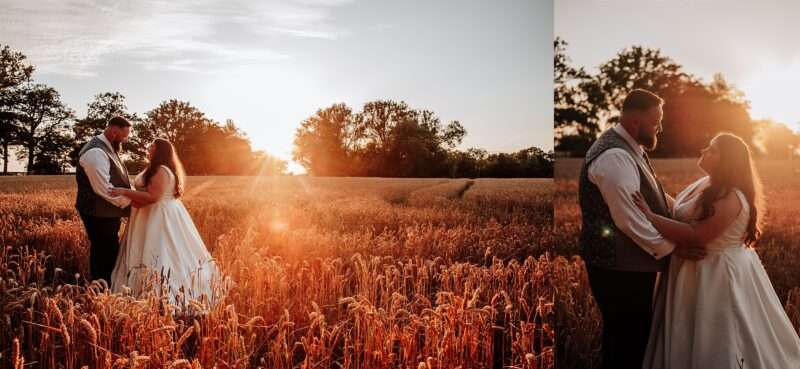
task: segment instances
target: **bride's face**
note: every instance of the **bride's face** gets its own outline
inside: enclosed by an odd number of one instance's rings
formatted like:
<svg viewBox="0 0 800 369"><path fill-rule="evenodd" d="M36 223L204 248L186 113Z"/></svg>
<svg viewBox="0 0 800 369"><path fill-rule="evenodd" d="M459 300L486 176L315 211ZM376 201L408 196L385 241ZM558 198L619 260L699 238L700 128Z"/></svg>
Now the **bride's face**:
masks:
<svg viewBox="0 0 800 369"><path fill-rule="evenodd" d="M717 144L713 139L705 148L701 150L701 155L698 161L698 165L707 175L711 172L713 168L717 166L721 158L720 151Z"/></svg>

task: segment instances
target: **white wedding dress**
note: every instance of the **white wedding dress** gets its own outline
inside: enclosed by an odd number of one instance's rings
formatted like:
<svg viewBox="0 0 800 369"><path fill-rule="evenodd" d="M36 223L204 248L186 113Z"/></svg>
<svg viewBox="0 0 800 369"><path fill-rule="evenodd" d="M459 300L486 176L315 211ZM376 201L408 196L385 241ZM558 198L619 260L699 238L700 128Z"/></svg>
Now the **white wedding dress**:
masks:
<svg viewBox="0 0 800 369"><path fill-rule="evenodd" d="M665 284L660 283L656 298L653 321L643 369L757 369L800 368L800 340L780 302L756 252L742 243L749 217L749 206L743 193L735 189L736 194L743 207L734 222L719 236L707 245L708 254L703 260L691 261L672 256ZM683 190L676 198L673 213L675 219L687 222L698 217L701 191L709 185L709 177L704 177Z"/></svg>
<svg viewBox="0 0 800 369"><path fill-rule="evenodd" d="M203 300L203 295L207 296L208 307L213 306L221 297L224 292L219 270L203 242L188 212L180 200L174 197L175 176L166 166L162 166L168 174L169 180L163 195L156 202L144 207L133 209L123 234L120 250L111 279L112 292L123 292L129 288L134 296L139 296L154 280L166 287L170 303L182 305L188 303L190 299ZM144 189L143 172L134 179L134 185L139 189Z"/></svg>

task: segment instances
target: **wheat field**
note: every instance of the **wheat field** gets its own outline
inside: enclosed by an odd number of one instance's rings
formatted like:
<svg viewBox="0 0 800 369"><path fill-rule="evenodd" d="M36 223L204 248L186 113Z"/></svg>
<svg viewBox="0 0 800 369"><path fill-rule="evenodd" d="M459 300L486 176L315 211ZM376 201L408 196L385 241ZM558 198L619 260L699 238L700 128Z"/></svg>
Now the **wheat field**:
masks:
<svg viewBox="0 0 800 369"><path fill-rule="evenodd" d="M557 337L557 368L595 368L599 365L601 320L591 295L583 263L578 256L577 236L580 228L580 210L577 203L577 180L581 163L581 159L558 159L555 170L554 225L557 238L554 242L555 265L569 265L560 271L566 274L553 283L556 289L555 333ZM764 185L767 208L762 238L755 247L775 289L796 329L800 332L800 251L800 176L800 161L763 160L756 163ZM674 195L691 183L702 176L693 159L664 159L653 161L654 168L666 191Z"/></svg>
<svg viewBox="0 0 800 369"><path fill-rule="evenodd" d="M205 315L186 316L162 299L157 288L138 299L128 295L109 293L103 284L86 282L88 242L73 204L75 193L74 176L0 177L0 289L3 327L0 331L0 366L11 368L363 368L552 368L555 364L556 285L570 283L572 263L552 260L546 252L558 238L553 229L553 181L548 179L480 179L472 180L276 177L190 177L183 200L207 246L224 273L236 283L233 289Z"/></svg>

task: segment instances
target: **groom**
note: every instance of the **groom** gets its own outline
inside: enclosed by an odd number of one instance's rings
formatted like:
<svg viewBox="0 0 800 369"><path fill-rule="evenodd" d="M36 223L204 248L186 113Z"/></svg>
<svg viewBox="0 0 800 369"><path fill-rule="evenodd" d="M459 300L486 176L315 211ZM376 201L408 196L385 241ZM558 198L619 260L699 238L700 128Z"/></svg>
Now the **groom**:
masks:
<svg viewBox="0 0 800 369"><path fill-rule="evenodd" d="M662 130L663 100L651 92L639 89L631 91L626 97L621 110L620 123L602 134L587 152L581 170L579 182L579 201L582 214L582 226L580 235L581 255L586 264L591 289L603 319L602 344L602 367L609 369L641 368L643 357L647 346L652 315L652 305L657 273L666 271L670 253L689 259L701 259L705 254L701 248L678 246L663 237L632 202L631 194L639 190L650 208L657 214L669 216L672 199L666 195L650 164L647 152L655 149L658 135Z"/></svg>
<svg viewBox="0 0 800 369"><path fill-rule="evenodd" d="M76 206L85 227L90 243L90 279L103 279L110 284L111 276L120 246L118 235L122 217L129 217L131 200L123 196L109 196L109 189L116 187L131 187L127 170L118 155L122 144L127 141L131 128L131 123L123 117L116 116L109 120L103 133L92 138L79 152L79 164L76 169L77 193Z"/></svg>

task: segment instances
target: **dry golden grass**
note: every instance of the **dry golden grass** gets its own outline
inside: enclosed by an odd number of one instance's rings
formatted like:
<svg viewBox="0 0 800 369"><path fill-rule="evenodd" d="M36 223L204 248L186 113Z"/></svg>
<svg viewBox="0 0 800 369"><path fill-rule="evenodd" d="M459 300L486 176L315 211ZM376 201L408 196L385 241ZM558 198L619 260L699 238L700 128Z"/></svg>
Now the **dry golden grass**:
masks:
<svg viewBox="0 0 800 369"><path fill-rule="evenodd" d="M48 368L193 367L245 368L485 368L490 367L553 368L554 283L561 267L543 255L552 239L552 180L485 180L322 178L274 178L214 177L191 178L183 200L221 269L237 283L234 289L206 315L188 316L159 298L157 288L141 299L110 293L100 283L86 284L82 276L87 273L87 244L82 225L72 207L75 186L73 177L0 178L0 268L4 330L0 334L0 366L15 367L25 365Z"/></svg>
<svg viewBox="0 0 800 369"><path fill-rule="evenodd" d="M565 267L558 274L560 280L553 282L559 292L556 297L557 367L562 368L595 368L599 362L600 330L600 318L590 292L583 262L576 255L578 251L577 237L580 227L580 210L577 203L577 182L581 159L559 159L556 164L554 205L555 217L555 234L557 238L553 252L559 255L554 262ZM773 285L795 327L800 331L800 261L800 242L800 183L800 161L765 161L756 161L764 186L767 203L766 225L762 239L757 243L756 248ZM654 160L654 167L667 192L674 195L695 180L702 176L693 159L671 159L667 160Z"/></svg>

